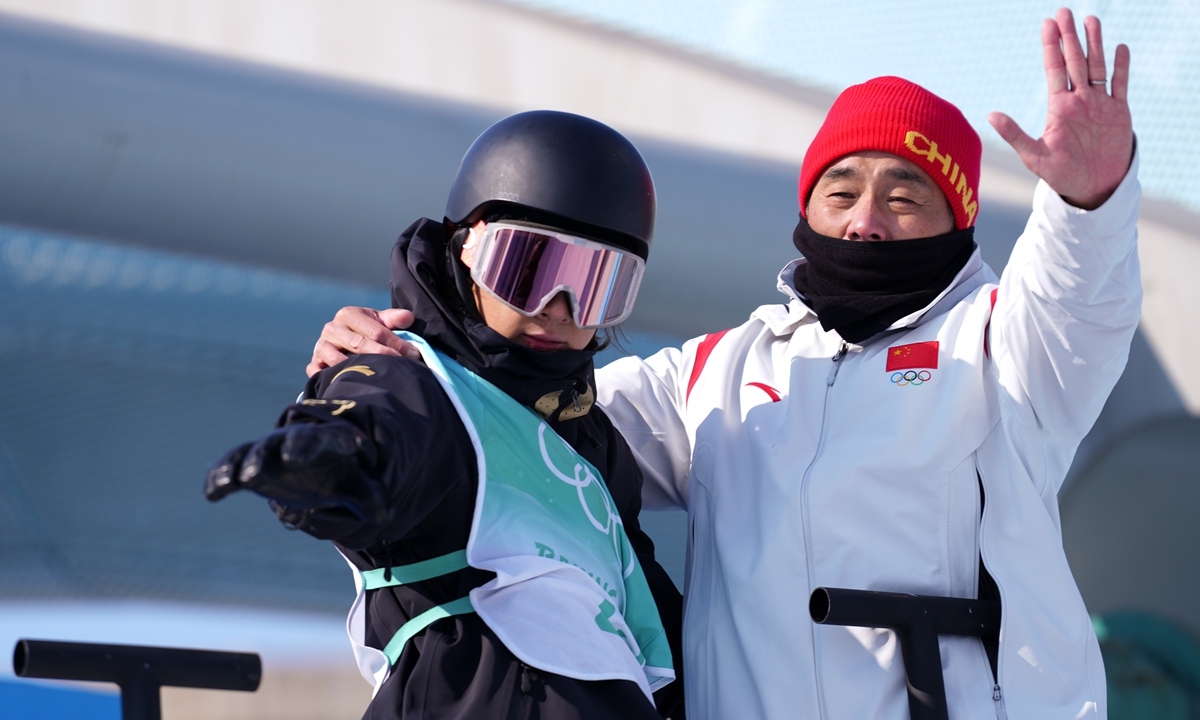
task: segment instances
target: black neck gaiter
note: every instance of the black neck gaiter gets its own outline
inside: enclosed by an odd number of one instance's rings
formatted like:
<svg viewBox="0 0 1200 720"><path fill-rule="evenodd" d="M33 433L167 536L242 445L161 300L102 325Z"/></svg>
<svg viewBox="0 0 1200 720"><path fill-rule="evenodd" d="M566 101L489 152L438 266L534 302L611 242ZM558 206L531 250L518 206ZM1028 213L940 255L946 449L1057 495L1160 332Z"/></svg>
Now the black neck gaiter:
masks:
<svg viewBox="0 0 1200 720"><path fill-rule="evenodd" d="M930 238L899 241L852 241L820 235L813 231L802 216L793 234L794 244L807 261L796 268L793 285L817 315L824 330L837 332L848 342L859 343L884 330L897 320L928 305L949 285L974 252L973 227Z"/></svg>

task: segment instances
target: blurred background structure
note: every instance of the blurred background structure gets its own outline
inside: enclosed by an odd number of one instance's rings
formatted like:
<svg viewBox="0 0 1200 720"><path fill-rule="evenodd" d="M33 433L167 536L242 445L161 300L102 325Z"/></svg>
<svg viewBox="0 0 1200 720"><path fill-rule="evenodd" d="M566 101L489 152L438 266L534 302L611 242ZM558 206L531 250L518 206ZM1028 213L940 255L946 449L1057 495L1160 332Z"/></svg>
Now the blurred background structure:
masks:
<svg viewBox="0 0 1200 720"><path fill-rule="evenodd" d="M165 717L358 718L370 695L353 666L341 619L354 593L349 573L331 546L282 530L261 501L240 495L210 506L199 492L207 466L233 444L261 435L304 384L303 368L322 325L343 304L387 306L388 252L400 231L419 216L439 217L460 156L486 125L514 111L548 107L590 115L630 135L646 156L659 189L657 238L629 334L637 354L741 323L756 305L780 301L774 276L793 255L796 177L805 150L838 90L877 75L901 74L958 103L986 140L977 237L992 268L1001 271L1028 215L1035 180L985 123L986 111L1003 109L1036 136L1046 111L1038 26L1057 4L1030 0L1002 3L827 3L762 0L358 0L0 0L0 387L9 409L0 414L0 651L20 636L250 650L264 653L264 687L256 696L165 690ZM1133 49L1131 96L1146 195L1140 224L1145 306L1128 369L1079 453L1061 497L1064 543L1086 601L1103 631L1114 717L1200 717L1200 663L1191 637L1200 632L1200 374L1200 158L1200 7L1114 0L1075 7L1102 17L1109 57L1119 41ZM0 676L0 708L21 708L18 717L117 716L113 696L22 683ZM682 588L684 517L672 512L647 518L668 568Z"/></svg>

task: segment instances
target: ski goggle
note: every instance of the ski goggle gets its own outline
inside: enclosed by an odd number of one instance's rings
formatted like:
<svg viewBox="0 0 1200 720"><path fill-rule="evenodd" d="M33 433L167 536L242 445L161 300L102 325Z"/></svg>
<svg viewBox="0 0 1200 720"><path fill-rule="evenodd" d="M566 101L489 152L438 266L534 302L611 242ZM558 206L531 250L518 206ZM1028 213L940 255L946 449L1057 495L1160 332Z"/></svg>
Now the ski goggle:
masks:
<svg viewBox="0 0 1200 720"><path fill-rule="evenodd" d="M633 253L598 242L546 229L501 222L489 223L474 245L474 260L471 275L474 281L492 295L524 316L535 317L560 291L568 294L575 324L584 330L614 325L626 319L632 311L644 270L644 260Z"/></svg>

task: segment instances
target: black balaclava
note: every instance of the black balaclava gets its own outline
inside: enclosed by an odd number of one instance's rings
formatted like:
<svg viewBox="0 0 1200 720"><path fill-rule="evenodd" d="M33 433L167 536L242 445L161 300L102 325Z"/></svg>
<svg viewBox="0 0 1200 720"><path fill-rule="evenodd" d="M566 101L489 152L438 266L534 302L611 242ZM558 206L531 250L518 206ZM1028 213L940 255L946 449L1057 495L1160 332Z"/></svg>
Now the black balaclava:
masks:
<svg viewBox="0 0 1200 720"><path fill-rule="evenodd" d="M794 276L794 287L817 316L824 330L837 332L848 342L859 343L876 335L901 318L925 307L946 289L974 253L973 226L930 238L896 241L852 241L821 235L813 231L802 215L793 235L794 244L807 261L797 267Z"/></svg>

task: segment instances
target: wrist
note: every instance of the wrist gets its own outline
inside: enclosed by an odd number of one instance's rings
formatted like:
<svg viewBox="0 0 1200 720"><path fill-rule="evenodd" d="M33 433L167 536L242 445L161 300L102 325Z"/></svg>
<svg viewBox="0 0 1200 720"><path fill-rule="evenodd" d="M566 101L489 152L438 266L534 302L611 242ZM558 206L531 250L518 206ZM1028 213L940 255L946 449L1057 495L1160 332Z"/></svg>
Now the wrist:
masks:
<svg viewBox="0 0 1200 720"><path fill-rule="evenodd" d="M1133 164L1136 153L1136 135L1132 135L1128 162L1127 162L1121 175L1104 191L1086 196L1070 196L1060 193L1060 197L1067 203L1075 207L1085 210L1095 210L1105 203L1116 191L1124 180Z"/></svg>
<svg viewBox="0 0 1200 720"><path fill-rule="evenodd" d="M1102 205L1112 196L1119 184L1119 183L1108 191L1101 194L1080 198L1071 197L1059 194L1064 202L1077 208L1090 211L1098 208Z"/></svg>

